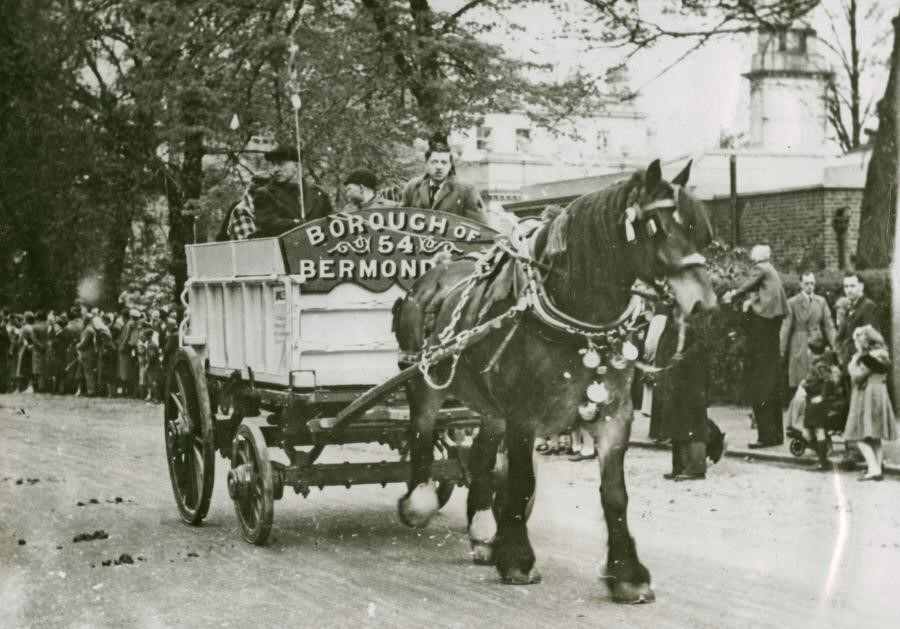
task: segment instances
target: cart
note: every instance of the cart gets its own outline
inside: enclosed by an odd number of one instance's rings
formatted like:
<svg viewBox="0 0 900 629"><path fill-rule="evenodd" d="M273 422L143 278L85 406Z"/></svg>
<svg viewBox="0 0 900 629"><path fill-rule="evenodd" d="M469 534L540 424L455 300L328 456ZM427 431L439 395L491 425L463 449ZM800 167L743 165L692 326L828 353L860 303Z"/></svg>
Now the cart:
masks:
<svg viewBox="0 0 900 629"><path fill-rule="evenodd" d="M496 236L490 228L458 216L420 209L393 208L341 213L300 226L278 237L187 245L188 279L182 299L186 313L179 332L179 348L167 368L164 413L166 454L175 501L183 522L198 526L208 513L214 483L216 452L230 461L226 484L245 540L258 545L266 543L272 528L275 501L281 499L287 486L305 497L315 487L407 482L411 474L405 452L410 422L402 387L416 373L416 365L401 371L397 365L398 346L391 330L393 305L417 277L433 265L437 252L461 255L478 250ZM448 501L455 486L465 484L468 444L481 419L466 407L451 401L441 411L436 428L434 475L441 507ZM326 446L352 443L384 443L397 453L397 460L360 463L317 463ZM270 459L271 447L285 453L288 464Z"/></svg>

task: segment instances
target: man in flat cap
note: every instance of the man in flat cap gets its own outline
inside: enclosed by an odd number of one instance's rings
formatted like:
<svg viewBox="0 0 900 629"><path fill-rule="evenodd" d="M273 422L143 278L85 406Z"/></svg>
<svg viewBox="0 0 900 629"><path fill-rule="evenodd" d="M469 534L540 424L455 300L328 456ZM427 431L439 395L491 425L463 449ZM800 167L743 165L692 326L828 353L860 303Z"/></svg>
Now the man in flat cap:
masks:
<svg viewBox="0 0 900 629"><path fill-rule="evenodd" d="M348 212L369 209L396 207L397 203L382 197L377 191L378 180L375 174L368 169L363 168L352 171L343 182L349 202L342 210Z"/></svg>
<svg viewBox="0 0 900 629"><path fill-rule="evenodd" d="M407 207L430 209L458 215L486 225L490 224L482 199L477 191L473 186L458 181L455 176L452 152L444 134L436 133L429 140L426 155L425 174L409 181L403 189L401 205Z"/></svg>
<svg viewBox="0 0 900 629"><path fill-rule="evenodd" d="M255 175L240 201L230 209L220 228L217 240L240 240L252 238L277 236L305 222L324 217L332 212L332 201L321 189L307 182L303 181L303 211L301 211L299 188L297 182L299 165L297 150L289 146L280 146L264 154L269 167L263 175Z"/></svg>

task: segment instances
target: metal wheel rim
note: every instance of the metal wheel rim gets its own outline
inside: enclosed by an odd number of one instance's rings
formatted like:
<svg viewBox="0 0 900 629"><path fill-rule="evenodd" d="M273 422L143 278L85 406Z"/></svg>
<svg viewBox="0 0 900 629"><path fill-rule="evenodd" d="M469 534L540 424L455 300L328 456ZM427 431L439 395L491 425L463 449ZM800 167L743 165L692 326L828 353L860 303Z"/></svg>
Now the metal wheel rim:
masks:
<svg viewBox="0 0 900 629"><path fill-rule="evenodd" d="M183 369L184 363L174 365L172 376L175 386L168 391L165 425L167 457L173 489L177 501L187 520L193 520L202 506L205 474L205 447L202 424L190 413L191 406L188 396L188 386ZM190 435L190 449L184 450L173 439L178 433L178 423L185 425Z"/></svg>
<svg viewBox="0 0 900 629"><path fill-rule="evenodd" d="M182 520L191 525L199 525L208 512L214 483L215 454L212 418L209 413L206 377L195 353L188 348L180 348L176 354L171 367L167 374L164 401L164 435L166 446L167 465L174 497Z"/></svg>
<svg viewBox="0 0 900 629"><path fill-rule="evenodd" d="M274 497L273 478L266 445L261 430L245 425L240 426L234 438L231 465L232 469L246 464L251 468L252 480L249 486L250 495L236 497L233 501L244 539L249 542L258 545L264 544L268 538L272 526Z"/></svg>

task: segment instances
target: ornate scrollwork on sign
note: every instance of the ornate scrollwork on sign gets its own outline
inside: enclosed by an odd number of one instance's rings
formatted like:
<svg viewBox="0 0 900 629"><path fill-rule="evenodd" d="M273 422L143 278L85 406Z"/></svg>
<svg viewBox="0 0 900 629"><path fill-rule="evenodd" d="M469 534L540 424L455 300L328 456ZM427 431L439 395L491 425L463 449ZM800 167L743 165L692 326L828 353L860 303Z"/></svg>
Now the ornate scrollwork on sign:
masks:
<svg viewBox="0 0 900 629"><path fill-rule="evenodd" d="M463 253L462 249L452 242L448 241L439 241L430 237L420 237L417 239L419 240L420 250L423 254L431 255L439 251L443 251L450 254L457 253Z"/></svg>
<svg viewBox="0 0 900 629"><path fill-rule="evenodd" d="M370 208L348 213L340 213L305 223L279 237L289 273L302 283L305 293L326 293L339 284L353 282L373 292L383 292L395 285L408 290L415 281L436 264L435 253L446 252L453 256L475 251L492 242L497 232L488 227L452 214L417 208L390 207L386 208Z"/></svg>
<svg viewBox="0 0 900 629"><path fill-rule="evenodd" d="M371 237L359 236L353 241L343 241L339 242L326 251L330 254L337 252L337 253L344 254L350 253L363 254L371 252Z"/></svg>

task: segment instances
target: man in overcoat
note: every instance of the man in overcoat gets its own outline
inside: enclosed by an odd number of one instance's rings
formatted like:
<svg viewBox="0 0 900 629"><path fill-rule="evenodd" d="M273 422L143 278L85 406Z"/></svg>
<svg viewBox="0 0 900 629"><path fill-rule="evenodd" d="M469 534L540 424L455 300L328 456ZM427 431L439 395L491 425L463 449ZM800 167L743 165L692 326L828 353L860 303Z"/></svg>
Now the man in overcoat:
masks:
<svg viewBox="0 0 900 629"><path fill-rule="evenodd" d="M835 345L836 332L829 307L824 297L815 294L815 277L812 272L802 274L801 281L801 291L787 300L788 312L782 323L780 338L781 354L788 358L788 383L791 388L796 388L805 377L809 369L810 361L807 342L816 338L824 338L831 347Z"/></svg>
<svg viewBox="0 0 900 629"><path fill-rule="evenodd" d="M748 392L757 424L758 440L748 445L752 449L774 446L783 443L784 437L782 424L780 358L779 336L782 320L788 312L787 299L778 273L770 262L771 250L767 245L755 245L751 251L751 259L754 263L749 279L736 289L727 292L722 299L726 303L730 303L737 297L745 295L749 297L744 305L748 318L748 360L745 366L745 378Z"/></svg>
<svg viewBox="0 0 900 629"><path fill-rule="evenodd" d="M301 208L298 182L299 160L297 151L294 147L282 146L265 153L268 169L264 174L254 176L240 201L227 212L217 236L217 240L243 240L248 238L275 237L292 229L303 223L331 215L333 208L330 198L322 190L306 181L303 182L303 212Z"/></svg>
<svg viewBox="0 0 900 629"><path fill-rule="evenodd" d="M876 304L864 294L865 285L857 273L847 273L843 280L843 286L846 302L844 315L841 319L836 336L836 347L841 368L845 372L850 360L856 351L853 339L853 332L856 328L867 325L871 325L877 329L879 328L876 319Z"/></svg>
<svg viewBox="0 0 900 629"><path fill-rule="evenodd" d="M490 224L482 199L474 186L458 181L454 173L453 156L445 135L437 133L430 138L426 155L425 174L414 178L407 183L403 189L401 205L407 207L430 209L457 215L473 220L486 225Z"/></svg>

